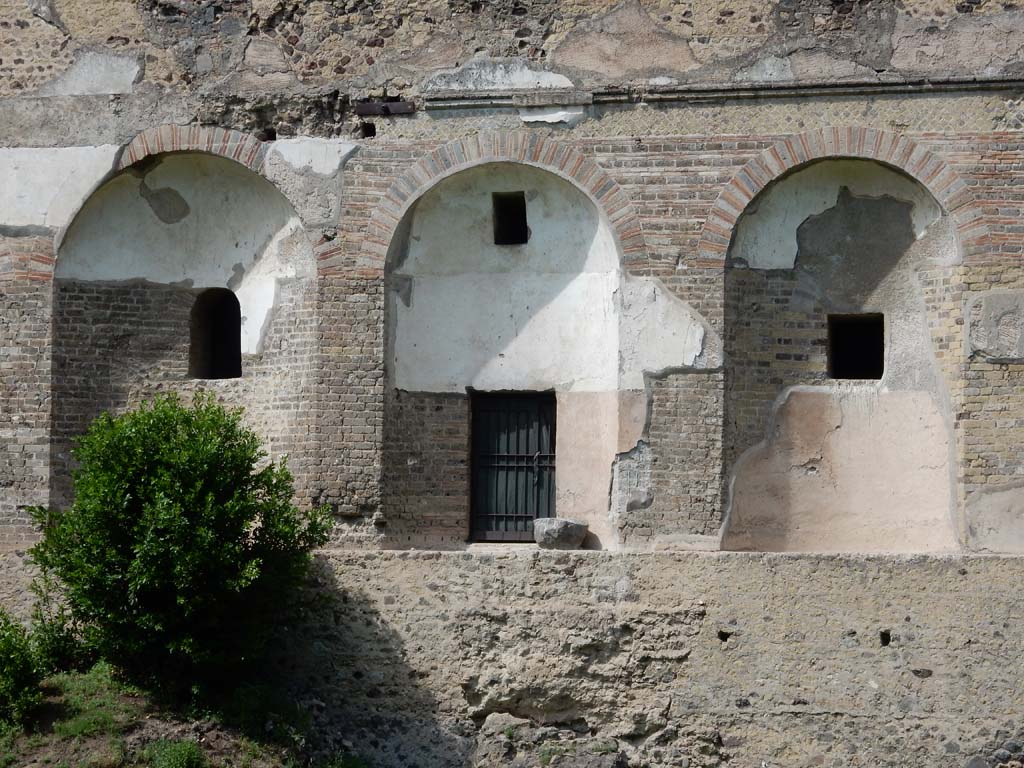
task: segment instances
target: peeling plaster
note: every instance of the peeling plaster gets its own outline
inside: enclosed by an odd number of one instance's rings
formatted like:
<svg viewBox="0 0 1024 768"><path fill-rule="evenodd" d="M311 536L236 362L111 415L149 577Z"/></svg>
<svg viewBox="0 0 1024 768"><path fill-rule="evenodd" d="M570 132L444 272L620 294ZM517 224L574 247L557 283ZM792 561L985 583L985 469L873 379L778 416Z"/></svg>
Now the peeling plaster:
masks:
<svg viewBox="0 0 1024 768"><path fill-rule="evenodd" d="M85 50L75 61L69 69L37 91L38 95L55 96L74 96L131 93L143 74L140 59L134 56L123 56Z"/></svg>
<svg viewBox="0 0 1024 768"><path fill-rule="evenodd" d="M706 337L713 332L705 326L689 305L677 298L656 278L625 276L620 287L620 387L624 389L644 389L645 373L654 373L667 369L685 368L694 366L704 350ZM720 342L713 336L717 354L720 359Z"/></svg>
<svg viewBox="0 0 1024 768"><path fill-rule="evenodd" d="M1008 10L998 15L965 14L953 17L944 24L936 24L935 20L918 18L903 14L898 15L892 37L894 49L892 59L893 67L907 73L944 71L949 72L964 71L965 62L971 62L970 70L980 76L998 75L1018 64L1024 57L1024 10Z"/></svg>
<svg viewBox="0 0 1024 768"><path fill-rule="evenodd" d="M548 71L532 69L525 58L501 59L493 59L480 56L472 59L460 67L435 74L426 79L420 88L423 93L430 93L452 91L489 91L539 89L573 89L573 83L567 76Z"/></svg>
<svg viewBox="0 0 1024 768"><path fill-rule="evenodd" d="M794 79L794 74L791 61L787 58L770 55L759 60L754 64L738 71L733 79L737 82L749 82L766 83L790 81Z"/></svg>
<svg viewBox="0 0 1024 768"><path fill-rule="evenodd" d="M954 551L958 545L950 519L949 448L946 424L939 407L929 392L878 392L874 386L850 383L827 387L795 387L785 390L776 402L766 440L742 455L731 481L731 499L723 531L722 549L773 551L864 552Z"/></svg>
<svg viewBox="0 0 1024 768"><path fill-rule="evenodd" d="M111 170L121 149L116 144L94 147L52 148L0 148L0 223L17 226L43 226L60 229L69 225L72 217L92 191Z"/></svg>
<svg viewBox="0 0 1024 768"><path fill-rule="evenodd" d="M658 77L688 71L700 66L687 39L669 32L657 24L636 0L629 0L604 15L578 24L552 52L551 61L554 66L589 73L599 72L610 78L645 76Z"/></svg>
<svg viewBox="0 0 1024 768"><path fill-rule="evenodd" d="M581 106L571 107L553 106L551 107L532 107L522 108L518 110L521 120L525 123L539 122L552 124L563 123L571 127L575 125L585 117L585 109Z"/></svg>
<svg viewBox="0 0 1024 768"><path fill-rule="evenodd" d="M726 451L747 451L730 461L730 500L722 547L739 549L841 551L943 550L956 546L956 457L950 396L936 356L919 270L957 265L960 255L954 223L922 187L916 194L906 189L908 179L868 161L822 161L823 171L815 175L813 165L769 188L752 207L761 238L734 242L726 291L751 289L752 293L731 294L727 319L747 347L732 348L727 372ZM869 383L828 379L823 314L877 311L885 316L884 369L881 380ZM803 215L819 190L827 189L826 200L838 186L834 205L795 224L797 254L793 262L772 263L751 248L754 241L763 252L778 254L794 235L791 205ZM756 268L791 268L795 273L783 277L787 299L765 304L760 291L774 276L742 277L745 259L735 256L742 246ZM786 362L758 373L760 364L749 348L757 335L764 336ZM866 188L870 195L854 195L849 186ZM767 410L776 387L783 390ZM801 198L803 182L812 192ZM758 315L753 327L747 311ZM768 425L759 414L770 411Z"/></svg>
<svg viewBox="0 0 1024 768"><path fill-rule="evenodd" d="M799 248L797 236L799 226L810 217L820 214L836 205L842 188L859 197L879 197L884 195L907 201L913 205L911 216L915 236L920 239L942 214L940 206L923 186L912 179L876 163L862 160L824 160L796 172L769 186L744 212L738 225L730 258L757 269L793 269Z"/></svg>
<svg viewBox="0 0 1024 768"><path fill-rule="evenodd" d="M356 144L334 139L310 138L298 138L296 139L279 140L270 144L268 155L268 162L273 162L270 158L279 158L294 170L301 172L310 172L323 176L332 176L338 173L348 159L358 149Z"/></svg>
<svg viewBox="0 0 1024 768"><path fill-rule="evenodd" d="M968 354L973 357L994 362L1018 363L1024 360L1024 291L1014 290L994 290L970 296L964 312L969 324L968 338L969 342Z"/></svg>

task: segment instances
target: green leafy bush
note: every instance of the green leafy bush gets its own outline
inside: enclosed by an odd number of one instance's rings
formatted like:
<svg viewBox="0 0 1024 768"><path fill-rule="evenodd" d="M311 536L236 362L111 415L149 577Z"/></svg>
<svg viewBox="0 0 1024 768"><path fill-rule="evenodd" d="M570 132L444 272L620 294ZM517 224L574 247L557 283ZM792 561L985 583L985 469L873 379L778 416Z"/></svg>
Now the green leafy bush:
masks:
<svg viewBox="0 0 1024 768"><path fill-rule="evenodd" d="M29 636L25 629L15 621L4 611L0 608L0 722L13 723L21 723L41 701L39 686L41 676L37 670Z"/></svg>
<svg viewBox="0 0 1024 768"><path fill-rule="evenodd" d="M153 768L206 768L209 764L199 746L195 742L163 740L155 743L146 750L145 756Z"/></svg>
<svg viewBox="0 0 1024 768"><path fill-rule="evenodd" d="M44 571L31 583L36 599L33 609L30 638L37 667L43 675L87 668L95 659L82 641L80 631L66 603L60 597L59 590L51 573Z"/></svg>
<svg viewBox="0 0 1024 768"><path fill-rule="evenodd" d="M43 526L43 538L31 553L43 571L59 576L73 619L81 625L87 643L137 679L191 686L229 672L260 653L280 613L305 576L312 549L326 541L330 517L323 508L305 514L294 505L292 477L284 463L268 462L256 435L241 424L241 410L226 410L211 396L198 395L190 408L173 396L163 396L137 410L118 417L102 414L76 443L75 501L68 510L56 513L35 512Z"/></svg>

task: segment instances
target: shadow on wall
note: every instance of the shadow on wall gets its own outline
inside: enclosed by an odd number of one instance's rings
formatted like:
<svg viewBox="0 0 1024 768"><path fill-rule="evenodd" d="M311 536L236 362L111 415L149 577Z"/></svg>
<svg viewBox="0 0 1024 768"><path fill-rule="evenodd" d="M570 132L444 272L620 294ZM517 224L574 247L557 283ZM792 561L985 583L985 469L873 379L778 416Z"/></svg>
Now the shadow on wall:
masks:
<svg viewBox="0 0 1024 768"><path fill-rule="evenodd" d="M939 551L955 549L953 473L955 462L949 382L952 363L929 329L955 307L949 286L960 257L952 223L922 186L887 168L869 161L825 161L806 167L767 188L742 216L730 253L726 276L726 401L723 439L729 502L722 543L724 549L799 551ZM828 317L877 313L884 317L884 371L878 380L831 378L843 349L829 342ZM944 291L926 290L936 274L946 277Z"/></svg>
<svg viewBox="0 0 1024 768"><path fill-rule="evenodd" d="M414 669L408 663L404 637L382 618L370 600L356 588L339 586L328 558L320 555L314 565L310 588L304 592L299 609L302 619L283 633L273 674L283 681L289 696L311 719L309 752L326 758L342 752L357 754L373 766L436 766L440 768L468 765L474 745L472 723L467 723L467 733L458 735L440 723L438 699L419 681L427 671Z"/></svg>
<svg viewBox="0 0 1024 768"><path fill-rule="evenodd" d="M247 418L277 456L288 451L300 414L296 406L308 385L314 345L315 268L312 250L294 208L270 182L231 160L204 154L183 153L157 156L114 176L88 199L66 233L58 255L54 287L51 443L51 503L62 506L70 501L71 442L99 413L129 408L160 391L179 391L187 398L196 388L212 388L231 405L246 406ZM189 376L190 317L196 296L209 287L229 290L237 297L241 312L240 344L245 378L215 382Z"/></svg>

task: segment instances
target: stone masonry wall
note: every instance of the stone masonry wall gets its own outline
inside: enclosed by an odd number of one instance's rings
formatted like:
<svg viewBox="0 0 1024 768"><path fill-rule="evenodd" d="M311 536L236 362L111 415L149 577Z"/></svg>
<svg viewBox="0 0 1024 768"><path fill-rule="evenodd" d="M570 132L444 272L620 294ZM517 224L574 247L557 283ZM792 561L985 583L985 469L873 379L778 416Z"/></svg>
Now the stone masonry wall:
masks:
<svg viewBox="0 0 1024 768"><path fill-rule="evenodd" d="M861 768L979 768L1006 745L1020 744L1024 649L1016 586L1024 576L1020 559L988 557L861 557L712 554L539 553L510 548L491 553L323 553L303 623L290 628L279 668L299 705L309 711L322 747L346 740L373 765L483 766L551 763L558 754L566 765L611 766L630 758L651 768L725 766ZM24 612L24 567L16 555L0 558L0 602Z"/></svg>

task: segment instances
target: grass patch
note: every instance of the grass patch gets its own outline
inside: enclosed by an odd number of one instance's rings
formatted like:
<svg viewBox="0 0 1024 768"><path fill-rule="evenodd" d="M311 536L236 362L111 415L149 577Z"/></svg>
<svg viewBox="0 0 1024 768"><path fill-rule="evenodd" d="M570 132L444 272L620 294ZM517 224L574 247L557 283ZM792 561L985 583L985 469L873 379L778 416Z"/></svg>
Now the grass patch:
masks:
<svg viewBox="0 0 1024 768"><path fill-rule="evenodd" d="M48 682L59 694L66 716L53 722L53 733L59 737L77 739L104 735L113 736L121 732L135 714L135 709L125 699L126 690L115 680L110 665L101 661L86 673L63 673L50 678Z"/></svg>
<svg viewBox="0 0 1024 768"><path fill-rule="evenodd" d="M154 744L146 750L143 756L145 760L149 761L151 768L209 768L209 763L199 746L193 742L184 741L162 740Z"/></svg>
<svg viewBox="0 0 1024 768"><path fill-rule="evenodd" d="M231 693L220 710L200 711L176 708L122 682L109 664L99 663L86 672L67 672L47 678L42 685L43 704L27 725L0 725L0 768L21 768L27 764L56 768L223 768L226 764L245 768L297 768L310 765L302 755L309 718L271 686L242 686ZM315 768L373 768L359 756L339 756L316 764ZM190 739L190 721L199 721L209 738L200 744Z"/></svg>

